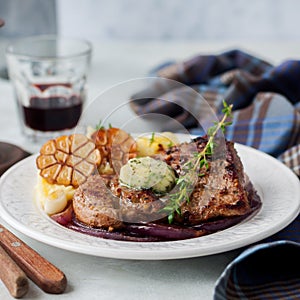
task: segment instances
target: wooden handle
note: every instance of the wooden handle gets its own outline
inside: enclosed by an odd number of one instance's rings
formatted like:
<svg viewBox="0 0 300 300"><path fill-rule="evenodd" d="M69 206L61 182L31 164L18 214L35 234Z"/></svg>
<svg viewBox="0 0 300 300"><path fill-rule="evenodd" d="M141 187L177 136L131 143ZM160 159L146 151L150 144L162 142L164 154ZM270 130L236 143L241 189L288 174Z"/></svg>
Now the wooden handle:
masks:
<svg viewBox="0 0 300 300"><path fill-rule="evenodd" d="M12 296L16 298L20 298L26 294L28 290L29 285L27 276L25 274L20 268L11 258L0 245L0 278L7 288Z"/></svg>
<svg viewBox="0 0 300 300"><path fill-rule="evenodd" d="M9 255L19 266L27 275L30 279L34 282L43 290L48 293L56 294L63 293L65 289L67 284L67 280L65 275L61 271L18 238L8 230L0 224L0 244L5 250Z"/></svg>

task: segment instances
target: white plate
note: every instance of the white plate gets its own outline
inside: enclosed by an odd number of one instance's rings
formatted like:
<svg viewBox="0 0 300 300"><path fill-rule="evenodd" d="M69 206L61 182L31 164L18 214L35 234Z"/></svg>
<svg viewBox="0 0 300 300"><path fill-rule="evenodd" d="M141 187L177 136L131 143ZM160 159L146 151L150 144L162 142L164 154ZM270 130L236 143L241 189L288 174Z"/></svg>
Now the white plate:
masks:
<svg viewBox="0 0 300 300"><path fill-rule="evenodd" d="M128 242L103 239L82 234L65 228L56 223L43 213L33 201L33 195L37 172L35 165L35 155L27 158L15 165L4 174L0 182L0 207L1 217L14 228L26 235L37 240L56 247L80 253L98 256L125 259L142 259L149 260L174 259L209 255L223 252L251 244L269 236L277 232L286 226L298 215L300 207L300 183L297 177L284 165L270 156L251 148L240 145L236 145L246 171L262 199L262 209L253 217L246 221L225 230L209 235L188 240L165 242Z"/></svg>

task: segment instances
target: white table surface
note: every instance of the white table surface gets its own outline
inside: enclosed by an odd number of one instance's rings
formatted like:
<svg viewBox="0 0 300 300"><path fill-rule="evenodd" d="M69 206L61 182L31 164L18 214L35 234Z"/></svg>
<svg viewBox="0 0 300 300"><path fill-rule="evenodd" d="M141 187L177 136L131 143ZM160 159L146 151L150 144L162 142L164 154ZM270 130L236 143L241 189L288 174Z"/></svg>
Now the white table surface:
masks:
<svg viewBox="0 0 300 300"><path fill-rule="evenodd" d="M64 294L58 296L47 294L30 282L30 289L24 299L153 299L212 299L215 282L229 262L237 255L238 251L233 251L211 256L179 260L159 261L139 261L121 260L97 257L74 253L43 244L17 232L2 221L10 229L39 253L61 269L67 275L68 285ZM275 64L290 58L299 59L300 53L300 43L267 42L241 44L234 42L200 43L183 42L179 43L172 42L166 43L106 43L94 42L94 48L92 64L89 79L89 102L105 90L123 81L146 76L148 71L159 63L172 59L178 60L185 59L197 54L217 53L228 49L239 48L260 56ZM29 151L35 152L38 148L24 139L20 132L11 83L0 79L0 141L10 142L18 145ZM110 111L114 106L118 105L117 99L101 107L101 116ZM0 299L13 299L0 281ZM118 101L124 101L121 94Z"/></svg>

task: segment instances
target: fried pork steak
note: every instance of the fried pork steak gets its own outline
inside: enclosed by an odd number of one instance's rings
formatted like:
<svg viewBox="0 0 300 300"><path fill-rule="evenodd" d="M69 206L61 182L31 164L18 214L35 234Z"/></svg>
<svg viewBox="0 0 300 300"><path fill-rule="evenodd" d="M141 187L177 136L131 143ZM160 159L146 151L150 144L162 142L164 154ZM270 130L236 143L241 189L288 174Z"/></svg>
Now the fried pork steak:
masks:
<svg viewBox="0 0 300 300"><path fill-rule="evenodd" d="M198 170L203 176L199 176L196 184L190 198L190 201L183 204L181 208L181 215L176 215L176 222L188 225L195 225L212 219L216 219L224 217L239 216L246 214L251 210L250 199L248 199L248 193L245 188L246 182L246 176L240 159L236 151L232 142L226 141L226 149L225 160L217 158L209 161L209 170ZM187 152L185 148L190 147L191 144L183 144L178 147L174 147L168 150L164 158L166 162L176 169L180 175L181 169L177 167L180 166L180 161L185 159L183 153ZM208 140L201 137L194 140L194 145L199 153L205 146Z"/></svg>
<svg viewBox="0 0 300 300"><path fill-rule="evenodd" d="M88 180L77 189L73 197L73 209L77 219L82 222L92 227L114 228L118 228L122 226L122 222L120 221L119 214L118 204L119 200L114 197L107 188L105 181L100 175L89 176Z"/></svg>
<svg viewBox="0 0 300 300"><path fill-rule="evenodd" d="M249 189L245 189L246 179L241 161L236 151L232 142L227 141L225 160L216 158L212 159L208 155L208 169L204 168L200 169L198 179L188 202L182 204L181 209L181 214L175 214L175 223L188 226L192 226L214 220L235 216L242 216L251 213L251 200L248 193ZM73 204L75 214L78 220L92 227L112 228L117 228L122 226L122 222L149 221L146 217L147 213L155 214L159 215L163 207L163 202L159 197L149 190L134 190L120 185L117 176L105 181L98 175L90 177L85 183L78 188L74 195ZM186 153L190 152L191 148L199 152L205 147L208 139L200 137L194 140L190 143L185 143L172 147L165 153L159 157L171 166L179 176L183 173L182 166L187 159ZM167 222L167 218L163 217L158 221L161 223Z"/></svg>

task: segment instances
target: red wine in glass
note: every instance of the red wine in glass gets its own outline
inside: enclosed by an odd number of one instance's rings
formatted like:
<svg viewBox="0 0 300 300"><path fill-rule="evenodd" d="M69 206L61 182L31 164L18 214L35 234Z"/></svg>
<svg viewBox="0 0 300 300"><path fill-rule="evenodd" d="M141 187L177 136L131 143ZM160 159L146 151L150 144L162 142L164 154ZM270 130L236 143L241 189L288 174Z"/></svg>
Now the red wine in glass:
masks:
<svg viewBox="0 0 300 300"><path fill-rule="evenodd" d="M74 128L77 124L81 115L83 100L81 96L76 94L66 95L58 95L54 94L49 96L33 96L30 98L28 106L22 106L24 115L25 124L32 129L42 131L57 131ZM61 86L68 88L71 88L71 84L35 84L36 88L43 92L52 87Z"/></svg>

